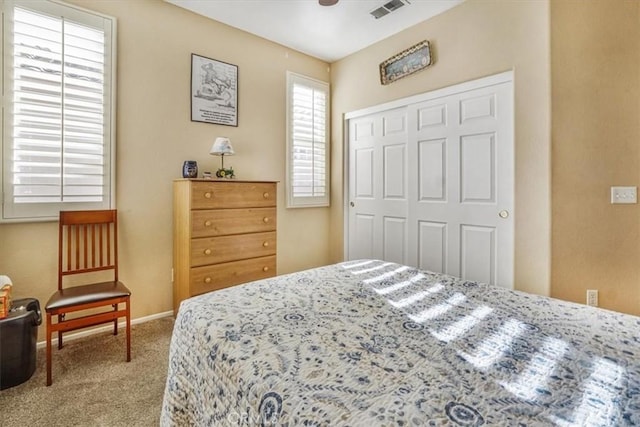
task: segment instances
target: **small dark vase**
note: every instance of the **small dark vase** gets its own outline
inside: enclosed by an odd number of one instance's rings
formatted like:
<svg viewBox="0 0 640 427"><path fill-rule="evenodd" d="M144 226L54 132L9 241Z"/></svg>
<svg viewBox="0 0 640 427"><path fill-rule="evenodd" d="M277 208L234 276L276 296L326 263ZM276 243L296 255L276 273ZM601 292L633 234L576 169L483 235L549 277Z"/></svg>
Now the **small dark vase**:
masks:
<svg viewBox="0 0 640 427"><path fill-rule="evenodd" d="M183 163L183 165L182 174L183 178L197 178L198 172L197 161L188 160Z"/></svg>

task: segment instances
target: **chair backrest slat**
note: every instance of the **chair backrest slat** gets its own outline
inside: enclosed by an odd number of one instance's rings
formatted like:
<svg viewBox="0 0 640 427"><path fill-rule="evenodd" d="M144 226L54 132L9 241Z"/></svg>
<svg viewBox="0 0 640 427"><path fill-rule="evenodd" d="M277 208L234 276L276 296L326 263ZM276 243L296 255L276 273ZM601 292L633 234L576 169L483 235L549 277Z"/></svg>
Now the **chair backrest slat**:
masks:
<svg viewBox="0 0 640 427"><path fill-rule="evenodd" d="M99 256L99 266L103 266L104 259L103 254L103 226L101 223L99 226L98 224L99 230L98 234Z"/></svg>
<svg viewBox="0 0 640 427"><path fill-rule="evenodd" d="M107 245L107 247L111 247L111 233L106 233ZM106 258L107 256L107 263L108 265L111 264L111 251L107 251ZM118 231L117 230L115 222L114 225L114 232ZM117 243L114 247L116 248L116 254L117 252Z"/></svg>
<svg viewBox="0 0 640 427"><path fill-rule="evenodd" d="M59 261L58 288L62 289L64 276L107 270L113 270L114 280L118 280L117 255L117 212L113 210L102 210L98 211L61 211L59 227Z"/></svg>
<svg viewBox="0 0 640 427"><path fill-rule="evenodd" d="M83 246L83 263L81 264L85 269L89 268L88 263L88 225L85 224L85 225L81 227L82 240Z"/></svg>
<svg viewBox="0 0 640 427"><path fill-rule="evenodd" d="M68 244L70 245L67 245L67 270L71 270L71 263L73 259L71 255L72 245ZM72 228L68 226L67 231L67 241L70 242L72 241ZM63 229L61 226L61 233ZM62 240L61 238L61 243L59 244L62 244Z"/></svg>
<svg viewBox="0 0 640 427"><path fill-rule="evenodd" d="M93 223L90 227L91 231L91 247L95 248L96 247L95 238L95 229L96 225ZM95 257L95 251L91 251L91 266L96 266Z"/></svg>

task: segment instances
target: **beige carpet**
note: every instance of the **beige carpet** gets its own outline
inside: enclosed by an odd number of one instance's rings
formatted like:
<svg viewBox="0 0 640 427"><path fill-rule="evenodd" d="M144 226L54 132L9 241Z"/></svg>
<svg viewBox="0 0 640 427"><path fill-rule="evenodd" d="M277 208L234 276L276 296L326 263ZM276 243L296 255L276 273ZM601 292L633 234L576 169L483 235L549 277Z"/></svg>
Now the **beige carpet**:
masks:
<svg viewBox="0 0 640 427"><path fill-rule="evenodd" d="M125 333L121 330L117 337L106 333L67 342L62 350L53 349L53 385L46 388L46 357L44 349L38 350L36 372L27 382L0 392L0 426L158 426L167 371L169 345L174 318L168 317L132 326L132 362L126 363Z"/></svg>

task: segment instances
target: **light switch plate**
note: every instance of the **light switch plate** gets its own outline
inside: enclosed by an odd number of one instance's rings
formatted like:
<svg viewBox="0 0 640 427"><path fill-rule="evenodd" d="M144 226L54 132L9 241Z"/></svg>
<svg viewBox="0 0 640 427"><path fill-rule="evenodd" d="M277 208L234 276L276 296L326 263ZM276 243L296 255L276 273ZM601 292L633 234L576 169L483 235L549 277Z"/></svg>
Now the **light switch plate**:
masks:
<svg viewBox="0 0 640 427"><path fill-rule="evenodd" d="M633 204L637 203L637 187L619 187L611 187L611 204Z"/></svg>
<svg viewBox="0 0 640 427"><path fill-rule="evenodd" d="M590 306L597 307L598 305L598 290L587 290L586 300L586 304Z"/></svg>

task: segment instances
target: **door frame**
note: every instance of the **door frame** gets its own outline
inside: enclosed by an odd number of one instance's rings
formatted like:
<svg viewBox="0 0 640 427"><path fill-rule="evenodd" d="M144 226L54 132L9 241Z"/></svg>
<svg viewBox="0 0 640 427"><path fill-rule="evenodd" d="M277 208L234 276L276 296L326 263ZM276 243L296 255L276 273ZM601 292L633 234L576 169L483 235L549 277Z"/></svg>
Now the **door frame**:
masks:
<svg viewBox="0 0 640 427"><path fill-rule="evenodd" d="M403 107L413 104L449 96L471 90L483 88L510 82L515 86L514 69L504 72L468 81L442 88L361 109L345 113L343 121L344 134L343 139L343 250L343 260L346 260L349 250L349 212L350 205L349 181L350 149L349 120L358 118L372 114ZM512 139L514 143L513 151L514 155L514 175L515 173L515 156L516 152L515 141L515 99L514 101L514 118ZM514 201L513 214L515 214L515 175L514 178ZM515 225L513 231L515 234Z"/></svg>

